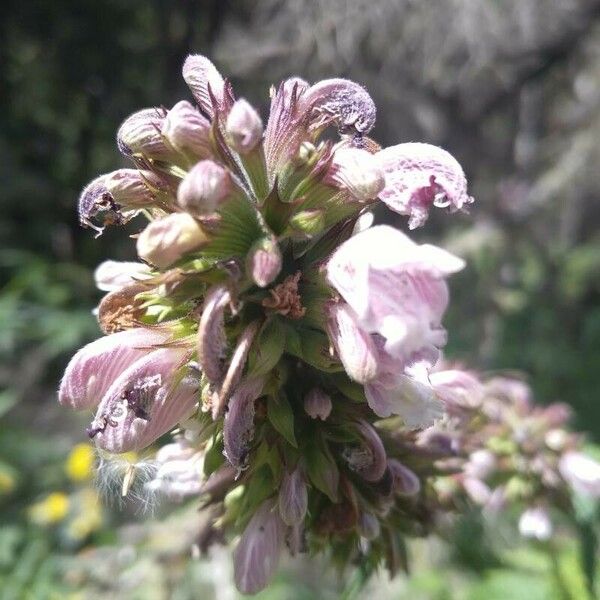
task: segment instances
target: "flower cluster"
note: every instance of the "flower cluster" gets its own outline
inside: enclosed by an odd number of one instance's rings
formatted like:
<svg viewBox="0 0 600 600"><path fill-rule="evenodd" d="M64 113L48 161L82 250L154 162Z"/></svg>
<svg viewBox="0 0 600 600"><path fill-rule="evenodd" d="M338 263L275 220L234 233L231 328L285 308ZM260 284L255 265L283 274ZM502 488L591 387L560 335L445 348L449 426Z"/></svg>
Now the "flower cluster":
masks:
<svg viewBox="0 0 600 600"><path fill-rule="evenodd" d="M380 202L407 218L410 229L423 224L433 206L456 212L472 202L461 166L445 150L425 144L407 143L382 149L368 135L375 122L375 104L362 86L341 78L312 83L292 77L271 90L271 111L267 123L245 99L236 99L231 86L205 56L189 56L182 72L196 102L180 101L169 110L149 107L128 117L118 130L117 145L133 166L98 177L83 190L79 202L80 222L98 232L140 216L148 221L135 238L140 263L104 262L96 272L98 287L107 292L96 311L104 336L81 349L69 363L58 392L61 405L96 412L87 431L106 463L110 455L141 451L153 465L152 477L143 482L143 494L163 494L174 500L193 498L212 515L202 540L238 540L234 551L235 581L241 592L254 593L268 584L285 545L291 553L325 551L341 567L359 559L372 570L385 563L392 573L399 564L404 535L427 533L435 524L435 512L452 508L440 490L445 479L470 495L493 495L477 462L494 462L488 438L497 425L490 402L482 405L482 383L461 371L434 371L447 337L441 322L448 303L447 277L463 268L462 260L435 246L416 244L398 229L385 225L363 227L370 209ZM128 468L122 488L126 494L136 479L135 467ZM481 432L472 415L484 411L489 421ZM511 422L504 413L517 407L498 408L504 428ZM541 479L550 467L539 465ZM530 494L533 507L539 491Z"/></svg>

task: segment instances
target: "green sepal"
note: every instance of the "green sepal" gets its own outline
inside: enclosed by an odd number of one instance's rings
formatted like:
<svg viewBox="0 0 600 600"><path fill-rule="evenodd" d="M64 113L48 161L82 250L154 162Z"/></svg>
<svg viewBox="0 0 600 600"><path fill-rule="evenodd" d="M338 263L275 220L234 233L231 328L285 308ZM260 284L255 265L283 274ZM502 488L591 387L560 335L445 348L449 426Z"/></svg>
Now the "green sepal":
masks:
<svg viewBox="0 0 600 600"><path fill-rule="evenodd" d="M330 344L327 335L320 331L309 329L297 329L300 339L300 353L293 352L298 349L289 346L286 348L289 353L300 358L312 366L324 372L338 372L343 370L343 366L335 357L330 354L329 349Z"/></svg>

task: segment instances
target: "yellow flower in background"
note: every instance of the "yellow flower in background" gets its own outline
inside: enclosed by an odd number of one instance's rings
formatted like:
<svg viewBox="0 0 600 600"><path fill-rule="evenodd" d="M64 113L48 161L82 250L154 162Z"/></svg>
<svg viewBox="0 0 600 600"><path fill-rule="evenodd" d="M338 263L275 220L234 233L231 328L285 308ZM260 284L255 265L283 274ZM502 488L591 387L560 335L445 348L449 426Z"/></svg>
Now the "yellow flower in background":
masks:
<svg viewBox="0 0 600 600"><path fill-rule="evenodd" d="M86 481L92 478L94 474L94 466L95 458L93 448L88 444L78 444L73 448L68 457L65 466L65 470L69 478L73 481L77 482Z"/></svg>
<svg viewBox="0 0 600 600"><path fill-rule="evenodd" d="M62 492L53 492L40 501L32 505L28 511L31 521L40 525L49 525L57 523L63 520L68 513L70 504L68 496Z"/></svg>
<svg viewBox="0 0 600 600"><path fill-rule="evenodd" d="M16 485L16 474L14 470L6 464L0 463L0 496L9 494L15 489Z"/></svg>

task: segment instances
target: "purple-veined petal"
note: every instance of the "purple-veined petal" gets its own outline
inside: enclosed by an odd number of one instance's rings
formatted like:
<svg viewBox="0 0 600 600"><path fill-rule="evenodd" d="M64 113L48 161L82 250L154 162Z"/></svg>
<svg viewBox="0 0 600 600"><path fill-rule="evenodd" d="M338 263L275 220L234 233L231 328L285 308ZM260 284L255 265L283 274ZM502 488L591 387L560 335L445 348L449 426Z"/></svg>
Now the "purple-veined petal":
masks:
<svg viewBox="0 0 600 600"><path fill-rule="evenodd" d="M197 379L191 375L180 378L178 372L185 362L189 352L183 349L165 348L154 351L139 359L116 379L106 393L99 407L95 419L87 431L99 447L113 453L118 453L143 449L174 427L180 421L190 416L197 404L199 384Z"/></svg>
<svg viewBox="0 0 600 600"><path fill-rule="evenodd" d="M235 583L240 592L246 594L254 594L266 587L277 568L285 534L285 527L272 500L266 500L258 509L246 527L233 554Z"/></svg>
<svg viewBox="0 0 600 600"><path fill-rule="evenodd" d="M464 205L474 202L467 192L467 182L461 166L451 154L436 146L420 143L404 143L381 150L375 155L385 174L386 185L380 196L381 200L394 211L409 216L409 227L413 229L420 226L427 220L429 209L433 206L446 207L453 211L462 209Z"/></svg>
<svg viewBox="0 0 600 600"><path fill-rule="evenodd" d="M141 154L150 158L168 160L173 157L173 150L166 142L162 134L162 128L167 112L161 108L155 107L143 109L134 113L125 119L119 128L117 134L117 145L122 154L126 156Z"/></svg>
<svg viewBox="0 0 600 600"><path fill-rule="evenodd" d="M321 81L310 87L300 98L300 109L306 114L312 129L319 129L332 123L336 125L341 133L367 134L374 126L376 118L376 108L372 99L366 90L357 83L343 79L336 78Z"/></svg>
<svg viewBox="0 0 600 600"><path fill-rule="evenodd" d="M229 400L228 410L225 416L223 431L224 453L230 464L240 470L246 466L246 460L250 444L254 434L255 401L262 393L265 378L259 377L242 381L234 392Z"/></svg>
<svg viewBox="0 0 600 600"><path fill-rule="evenodd" d="M301 121L301 114L298 108L299 99L310 86L307 82L299 78L291 78L281 83L277 90L272 92L270 113L265 132L264 139L265 159L271 183L284 165L296 156L302 141L306 140L308 136L306 128Z"/></svg>
<svg viewBox="0 0 600 600"><path fill-rule="evenodd" d="M136 328L123 331L99 338L80 349L70 361L63 376L58 393L59 403L77 410L96 407L115 379L137 360L155 349L156 345L164 343L170 334L160 330Z"/></svg>
<svg viewBox="0 0 600 600"><path fill-rule="evenodd" d="M229 171L212 160L201 160L187 174L179 186L177 194L177 203L188 212L194 215L212 214L229 195L233 188Z"/></svg>
<svg viewBox="0 0 600 600"><path fill-rule="evenodd" d="M228 106L231 101L230 93L222 76L213 63L207 57L200 55L189 55L185 61L182 70L183 77L192 92L193 96L203 112L211 118L214 117L213 97L216 100L218 110L223 110Z"/></svg>
<svg viewBox="0 0 600 600"><path fill-rule="evenodd" d="M230 291L223 285L219 285L211 288L206 295L197 335L197 346L198 362L202 371L210 383L214 385L220 383L223 373L222 361L226 347L226 339L224 327L224 312L231 299Z"/></svg>
<svg viewBox="0 0 600 600"><path fill-rule="evenodd" d="M368 382L376 376L378 368L378 353L370 335L361 329L354 313L348 305L341 303L330 305L328 312L328 320L327 324L329 336L344 367L350 378L362 383Z"/></svg>

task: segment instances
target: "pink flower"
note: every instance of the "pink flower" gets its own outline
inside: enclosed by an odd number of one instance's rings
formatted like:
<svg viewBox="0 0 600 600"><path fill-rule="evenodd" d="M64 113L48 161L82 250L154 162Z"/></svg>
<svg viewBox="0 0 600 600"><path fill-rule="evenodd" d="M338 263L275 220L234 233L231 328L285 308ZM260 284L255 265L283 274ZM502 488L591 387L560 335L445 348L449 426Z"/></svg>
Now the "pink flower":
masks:
<svg viewBox="0 0 600 600"><path fill-rule="evenodd" d="M156 349L156 346L166 341L168 334L160 330L136 328L112 334L98 339L81 348L70 361L63 376L58 393L59 403L78 410L97 407L112 383L137 360Z"/></svg>
<svg viewBox="0 0 600 600"><path fill-rule="evenodd" d="M327 279L355 312L360 328L367 332L379 334L385 339L384 349L391 356L406 362L417 354L434 362L438 356L438 348L445 344L446 334L441 325L441 320L448 303L448 288L443 278L462 269L465 263L450 253L431 245L417 245L402 233L392 227L381 225L366 230L347 240L333 255L327 265Z"/></svg>
<svg viewBox="0 0 600 600"><path fill-rule="evenodd" d="M266 587L277 568L285 534L285 526L272 500L266 500L258 509L248 524L234 552L233 558L234 564L234 577L236 585L239 591L245 594L254 594Z"/></svg>
<svg viewBox="0 0 600 600"><path fill-rule="evenodd" d="M330 307L328 327L330 337L349 376L363 384L370 407L381 417L397 414L403 417L407 426L414 428L429 426L442 415L442 405L436 397L427 377L427 369L437 361L440 347L445 344L446 334L440 323L448 302L448 290L444 277L463 268L462 260L434 246L415 244L399 231L387 226L377 226L359 233L344 243L333 255L327 265L327 279L347 303Z"/></svg>
<svg viewBox="0 0 600 600"><path fill-rule="evenodd" d="M385 174L386 185L379 197L389 207L396 212L409 216L409 228L413 229L424 224L427 219L431 206L446 208L453 212L461 209L474 201L467 193L467 182L462 168L453 156L439 147L422 143L404 143L380 150L376 155L379 164Z"/></svg>
<svg viewBox="0 0 600 600"><path fill-rule="evenodd" d="M88 429L88 433L100 448L113 453L120 453L144 448L169 431L180 421L190 416L197 404L199 383L193 376L187 376L182 379L178 377L179 369L186 363L187 351L181 349L165 348L154 351L139 359L117 377L105 394L99 406L94 420Z"/></svg>
<svg viewBox="0 0 600 600"><path fill-rule="evenodd" d="M430 374L430 381L435 391L449 409L476 408L481 404L483 396L483 387L481 383L472 373L459 369L448 369L450 370L437 371Z"/></svg>
<svg viewBox="0 0 600 600"><path fill-rule="evenodd" d="M297 467L292 471L284 474L281 482L278 499L279 510L282 520L289 526L293 526L303 523L307 510L308 496L306 482L301 468Z"/></svg>

